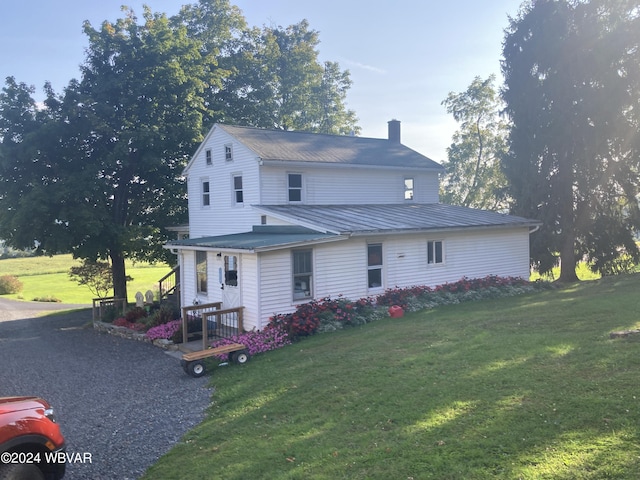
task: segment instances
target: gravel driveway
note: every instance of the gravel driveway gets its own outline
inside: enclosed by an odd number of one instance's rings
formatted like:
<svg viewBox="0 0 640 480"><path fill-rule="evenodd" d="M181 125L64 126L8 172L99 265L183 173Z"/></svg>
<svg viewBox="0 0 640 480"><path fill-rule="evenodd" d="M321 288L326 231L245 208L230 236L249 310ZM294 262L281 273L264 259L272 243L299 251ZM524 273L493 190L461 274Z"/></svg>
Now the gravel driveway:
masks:
<svg viewBox="0 0 640 480"><path fill-rule="evenodd" d="M177 359L168 355L162 350L149 344L98 333L91 328L91 310L59 312L38 317L44 313L41 309L51 309L38 304L0 299L0 396L31 395L42 396L53 405L67 443L67 452L88 458L84 453L90 453L91 463L68 464L65 480L90 479L137 479L163 454L179 441L182 435L202 420L212 393L207 387L208 377L192 378L184 373Z"/></svg>

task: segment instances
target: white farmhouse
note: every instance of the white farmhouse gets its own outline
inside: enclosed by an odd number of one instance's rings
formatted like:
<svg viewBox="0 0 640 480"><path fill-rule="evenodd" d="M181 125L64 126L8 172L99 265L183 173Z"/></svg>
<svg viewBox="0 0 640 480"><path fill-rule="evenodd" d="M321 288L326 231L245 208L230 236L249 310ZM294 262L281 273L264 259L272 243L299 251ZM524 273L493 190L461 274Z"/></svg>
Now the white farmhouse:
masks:
<svg viewBox="0 0 640 480"><path fill-rule="evenodd" d="M389 139L378 139L269 130L216 124L207 135L184 171L188 186L189 236L165 245L179 256L182 305L222 302L222 309L244 306L244 329L264 329L273 313L291 313L300 302L341 295L352 300L379 294L388 288L421 285L435 285L488 275L529 277L529 235L538 223L524 218L438 203L439 177L442 166L400 143L400 121L389 121Z"/></svg>

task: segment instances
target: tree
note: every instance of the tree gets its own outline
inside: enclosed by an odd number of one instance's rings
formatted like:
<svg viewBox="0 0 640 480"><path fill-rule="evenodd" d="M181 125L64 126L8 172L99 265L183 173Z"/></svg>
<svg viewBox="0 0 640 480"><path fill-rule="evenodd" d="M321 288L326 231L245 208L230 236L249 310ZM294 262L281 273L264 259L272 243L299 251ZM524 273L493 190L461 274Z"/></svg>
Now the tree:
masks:
<svg viewBox="0 0 640 480"><path fill-rule="evenodd" d="M108 262L92 261L85 259L81 265L71 267L69 273L70 278L75 281L80 285L87 286L95 296L101 298L106 297L113 287L113 281L111 271L111 267Z"/></svg>
<svg viewBox="0 0 640 480"><path fill-rule="evenodd" d="M132 11L126 10L127 16L114 23L104 22L98 31L87 22L83 28L90 40L80 82L72 81L61 96L56 96L49 88L43 111L34 110L32 103L14 83L10 83L0 101L3 109L22 109L30 120L23 125L3 115L6 123L25 132L13 141L3 134L3 156L1 168L4 189L0 195L0 236L15 246L22 247L37 241L41 250L51 253L70 250L76 257L93 260L110 258L112 266L114 293L117 298L126 298L125 258L149 259L168 238L162 232L162 226L184 221L186 211L185 192L179 177L187 159L202 136L203 92L206 84L215 81L215 74L208 66L208 59L202 57L198 42L188 38L184 26L171 27L167 17L144 10L144 23L139 24Z"/></svg>
<svg viewBox="0 0 640 480"><path fill-rule="evenodd" d="M509 151L502 162L509 182L513 213L541 220L544 224L532 238L532 255L534 263L542 273L548 272L560 260L560 281L577 281L575 269L578 260L586 258L594 269L604 274L612 272L620 258L629 256L636 262L640 256L633 234L640 228L640 212L638 206L640 159L640 84L640 19L636 1L604 1L537 0L524 4L517 18L511 20L504 39L502 69L505 80L503 95L510 120Z"/></svg>
<svg viewBox="0 0 640 480"><path fill-rule="evenodd" d="M360 131L355 113L345 107L346 94L351 84L348 71L341 71L338 64L334 62L319 63L317 47L319 43L318 32L310 29L307 20L303 21L285 28L279 26L247 29L237 41L232 42L230 55L222 59L220 65L232 74L223 81L223 89L215 94L212 103L217 104L217 110L225 113L222 120L231 123L259 127L333 134L347 134Z"/></svg>
<svg viewBox="0 0 640 480"><path fill-rule="evenodd" d="M506 150L507 125L498 117L501 107L501 100L494 86L495 74L484 80L476 76L466 91L459 93L450 92L442 103L460 126L454 134L452 144L447 148L448 159L444 164L446 171L441 187L441 198L444 203L491 210L501 210L507 207L505 195L506 179L501 169L500 160Z"/></svg>

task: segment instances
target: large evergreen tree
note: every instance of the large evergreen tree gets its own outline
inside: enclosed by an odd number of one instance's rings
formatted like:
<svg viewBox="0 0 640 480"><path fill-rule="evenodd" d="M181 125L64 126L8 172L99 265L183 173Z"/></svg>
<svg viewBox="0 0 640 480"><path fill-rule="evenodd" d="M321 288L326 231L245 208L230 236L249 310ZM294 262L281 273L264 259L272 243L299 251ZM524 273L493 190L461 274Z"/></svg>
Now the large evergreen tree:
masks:
<svg viewBox="0 0 640 480"><path fill-rule="evenodd" d="M502 164L509 180L514 213L542 220L543 226L532 238L533 260L542 273L548 272L560 260L561 270L560 281L577 281L575 269L578 259L587 258L595 269L606 275L620 268L620 258L627 256L637 261L639 253L633 236L640 226L638 203L640 162L639 137L640 90L639 86L640 44L640 21L637 1L603 1L537 0L524 4L517 18L512 19L504 40L502 69L505 79L503 95L510 120L509 151Z"/></svg>

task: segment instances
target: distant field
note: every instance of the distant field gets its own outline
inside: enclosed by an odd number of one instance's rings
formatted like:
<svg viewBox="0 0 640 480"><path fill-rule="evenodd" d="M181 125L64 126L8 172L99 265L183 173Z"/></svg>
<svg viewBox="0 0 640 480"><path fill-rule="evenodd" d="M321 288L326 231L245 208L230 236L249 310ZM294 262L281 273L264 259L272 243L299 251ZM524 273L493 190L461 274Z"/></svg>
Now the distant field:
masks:
<svg viewBox="0 0 640 480"><path fill-rule="evenodd" d="M81 263L77 260L74 260L71 255L57 255L52 257L32 257L0 260L0 275L16 275L23 284L24 288L19 294L7 295L3 297L30 301L36 298L55 298L65 303L91 304L93 295L87 287L79 285L70 279L68 272L72 266ZM150 289L155 292L158 288L158 280L170 271L171 267L161 263L155 264L126 262L127 274L134 278L127 286L129 301L134 303L136 291L145 292Z"/></svg>

